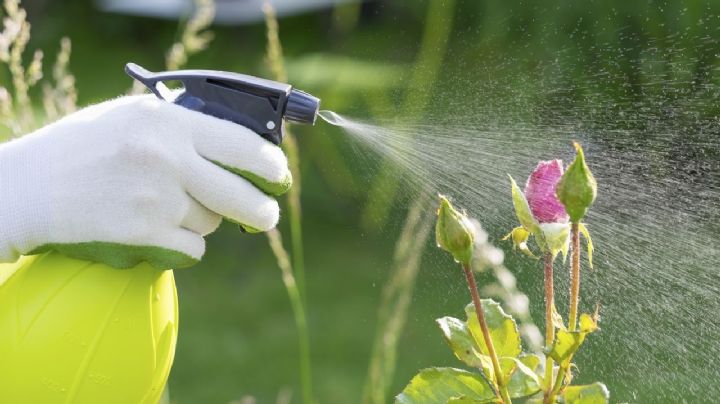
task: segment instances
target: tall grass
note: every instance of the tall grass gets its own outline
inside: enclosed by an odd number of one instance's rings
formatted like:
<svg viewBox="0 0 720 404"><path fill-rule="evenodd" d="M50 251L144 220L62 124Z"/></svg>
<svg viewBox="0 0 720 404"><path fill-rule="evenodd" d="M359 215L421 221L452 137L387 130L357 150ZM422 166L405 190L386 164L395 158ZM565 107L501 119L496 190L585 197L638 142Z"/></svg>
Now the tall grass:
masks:
<svg viewBox="0 0 720 404"><path fill-rule="evenodd" d="M300 199L301 191L301 178L299 154L296 140L289 128L284 128L283 147L288 159L289 168L293 177L293 186L289 191L287 195L291 235L292 257L288 257L283 245L280 231L276 229L268 233L270 244L280 267L283 272L283 278L292 306L298 332L298 340L300 356L300 372L303 403L309 404L314 401L313 394L311 360L309 336L305 311L305 277L301 219L302 215ZM288 78L283 59L282 46L279 37L279 28L274 9L269 1L265 0L263 6L265 17L267 32L266 64L276 80L286 83ZM292 267L289 263L292 258Z"/></svg>
<svg viewBox="0 0 720 404"><path fill-rule="evenodd" d="M393 261L393 271L388 280L383 287L380 305L378 311L378 319L369 366L367 379L364 388L362 398L362 403L385 403L387 395L392 384L397 358L397 351L398 341L405 324L415 282L420 266L423 250L433 225L431 204L431 200L425 196L416 200L411 207L406 218L401 234L396 244Z"/></svg>
<svg viewBox="0 0 720 404"><path fill-rule="evenodd" d="M21 7L19 0L4 0L2 4L3 27L0 33L0 69L6 70L10 77L10 85L0 84L0 142L28 133L42 124L56 119L64 114L75 110L77 97L74 78L68 69L71 47L70 39L66 38L61 39L61 47L53 68L52 80L43 80L43 51L35 50L29 63L24 64L24 57L31 32L31 26L27 19L26 11ZM42 81L43 92L42 103L45 109L39 117L34 108L30 90Z"/></svg>
<svg viewBox="0 0 720 404"><path fill-rule="evenodd" d="M433 221L426 215L430 210L430 199L420 198L414 202L405 220L402 233L396 244L392 271L388 280L383 287L381 301L378 313L378 320L366 382L363 391L363 403L385 404L394 375L397 359L396 355L398 341L404 327L420 264L422 253L429 236ZM453 21L454 1L432 0L428 7L422 43L405 95L402 110L398 112L405 116L415 116L426 107L429 101L429 95L420 95L413 93L412 88L420 88L436 81L444 56ZM398 177L394 166L387 160L381 166L379 174L370 190L363 218L363 224L366 228L385 221L395 200L398 184ZM368 99L370 105L391 105L386 95L380 94Z"/></svg>
<svg viewBox="0 0 720 404"><path fill-rule="evenodd" d="M165 66L166 70L176 70L185 66L191 56L207 49L214 36L213 32L209 30L215 18L215 0L193 0L194 11L185 22L180 24L178 31L179 37L176 42L171 45L166 52L165 57ZM128 94L140 94L147 91L144 85L138 81L134 80Z"/></svg>

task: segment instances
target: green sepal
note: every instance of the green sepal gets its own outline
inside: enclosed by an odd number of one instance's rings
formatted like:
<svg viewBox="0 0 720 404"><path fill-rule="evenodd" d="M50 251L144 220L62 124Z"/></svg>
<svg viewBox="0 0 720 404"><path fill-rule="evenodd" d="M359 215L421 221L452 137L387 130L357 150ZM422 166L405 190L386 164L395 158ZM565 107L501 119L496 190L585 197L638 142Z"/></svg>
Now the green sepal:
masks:
<svg viewBox="0 0 720 404"><path fill-rule="evenodd" d="M558 403L569 404L605 404L609 402L609 392L607 388L603 383L597 382L589 385L571 386L566 387L562 394L558 398Z"/></svg>
<svg viewBox="0 0 720 404"><path fill-rule="evenodd" d="M504 312L499 303L491 299L482 299L481 302L484 315L496 353L500 357L515 357L519 356L522 350L520 336L517 325L512 317ZM471 303L466 306L465 310L467 317L467 325L475 341L483 355L489 355L475 310L475 306Z"/></svg>
<svg viewBox="0 0 720 404"><path fill-rule="evenodd" d="M524 194L520 189L512 176L509 176L511 183L511 188L513 204L514 206L516 215L519 222L529 232L537 236L539 232L539 224L533 215Z"/></svg>
<svg viewBox="0 0 720 404"><path fill-rule="evenodd" d="M494 402L489 400L496 400L496 391L482 375L455 368L441 368L435 367L421 370L410 382L396 398L395 404L428 404L445 403L452 399L468 399L483 403Z"/></svg>
<svg viewBox="0 0 720 404"><path fill-rule="evenodd" d="M211 160L211 162L226 170L242 177L250 182L259 189L267 194L274 196L279 196L284 194L292 187L293 179L289 169L287 175L287 176L278 182L272 182L252 172L229 166L215 160Z"/></svg>
<svg viewBox="0 0 720 404"><path fill-rule="evenodd" d="M594 201L596 197L597 187L597 183L585 161L583 148L575 141L576 155L574 161L570 164L558 183L556 189L556 195L558 199L564 206L572 222L577 223L584 217L587 211Z"/></svg>
<svg viewBox="0 0 720 404"><path fill-rule="evenodd" d="M537 258L528 247L527 242L529 238L530 234L524 226L519 226L514 228L512 231L502 238L502 240L506 240L511 239L513 243L513 248L516 248L526 255L533 258Z"/></svg>
<svg viewBox="0 0 720 404"><path fill-rule="evenodd" d="M567 329L565 325L561 315L557 310L556 306L553 304L551 309L552 311L552 322L553 326L557 329L564 330L566 331Z"/></svg>
<svg viewBox="0 0 720 404"><path fill-rule="evenodd" d="M570 223L543 223L539 225L541 233L544 237L545 251L550 251L553 257L554 258L561 251L566 258L568 252L570 241Z"/></svg>
<svg viewBox="0 0 720 404"><path fill-rule="evenodd" d="M586 242L588 258L588 261L590 268L593 268L593 260L592 260L594 248L592 240L589 231L584 223L578 223L578 230L583 236Z"/></svg>
<svg viewBox="0 0 720 404"><path fill-rule="evenodd" d="M196 264L199 260L178 251L156 246L140 246L106 242L82 242L80 243L52 243L43 245L36 248L26 255L34 255L53 250L72 258L102 263L118 269L125 269L134 267L145 261L157 269L185 268Z"/></svg>

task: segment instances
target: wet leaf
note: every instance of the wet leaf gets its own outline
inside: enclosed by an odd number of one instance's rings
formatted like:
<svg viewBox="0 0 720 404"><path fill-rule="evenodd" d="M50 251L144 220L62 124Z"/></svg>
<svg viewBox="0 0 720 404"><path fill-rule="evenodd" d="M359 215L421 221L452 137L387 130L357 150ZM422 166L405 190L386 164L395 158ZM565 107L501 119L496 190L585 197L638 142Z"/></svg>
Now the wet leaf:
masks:
<svg viewBox="0 0 720 404"><path fill-rule="evenodd" d="M575 386L568 386L558 398L558 403L569 404L604 404L609 402L609 392L606 386L603 383L597 382L589 385Z"/></svg>
<svg viewBox="0 0 720 404"><path fill-rule="evenodd" d="M548 355L556 361L562 366L568 366L575 352L577 351L584 341L585 337L587 333L578 331L557 330L554 342Z"/></svg>
<svg viewBox="0 0 720 404"><path fill-rule="evenodd" d="M481 302L484 315L494 347L498 357L517 357L521 352L521 346L520 335L516 324L513 318L504 312L499 303L491 299L482 299ZM468 318L467 323L469 330L480 350L485 355L489 355L475 310L473 303L466 305L465 311Z"/></svg>
<svg viewBox="0 0 720 404"><path fill-rule="evenodd" d="M396 404L429 404L444 403L452 399L462 399L478 400L482 403L491 402L497 398L494 390L483 376L463 370L452 368L428 368L419 372L396 398Z"/></svg>
<svg viewBox="0 0 720 404"><path fill-rule="evenodd" d="M469 366L477 368L483 368L484 362L480 350L472 336L465 322L452 317L445 317L435 320L448 344L457 358Z"/></svg>
<svg viewBox="0 0 720 404"><path fill-rule="evenodd" d="M517 358L501 357L500 364L505 381L511 398L523 397L532 395L540 390L540 382L537 375L534 371Z"/></svg>
<svg viewBox="0 0 720 404"><path fill-rule="evenodd" d="M524 354L518 358L521 362L536 374L536 375L541 376L544 374L545 364L545 357L537 354Z"/></svg>
<svg viewBox="0 0 720 404"><path fill-rule="evenodd" d="M579 319L579 325L580 331L586 333L590 333L598 330L598 326L597 321L595 317L597 315L591 315L586 313L582 313Z"/></svg>

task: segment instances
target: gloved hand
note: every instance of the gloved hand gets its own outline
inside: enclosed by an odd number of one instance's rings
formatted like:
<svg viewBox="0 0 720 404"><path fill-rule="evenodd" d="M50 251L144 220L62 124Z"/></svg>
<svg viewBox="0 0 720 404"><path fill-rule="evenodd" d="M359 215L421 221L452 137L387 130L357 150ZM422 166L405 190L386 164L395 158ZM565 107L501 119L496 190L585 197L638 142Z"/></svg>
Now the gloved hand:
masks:
<svg viewBox="0 0 720 404"><path fill-rule="evenodd" d="M203 236L213 232L224 217L252 231L265 231L275 226L279 217L278 203L270 196L286 192L292 182L286 159L281 149L242 126L196 112L145 95L123 97L83 109L20 139L0 145L0 262L14 261L21 255L55 249L67 255L124 268L146 261L159 268L174 268L192 265L203 256L205 248Z"/></svg>

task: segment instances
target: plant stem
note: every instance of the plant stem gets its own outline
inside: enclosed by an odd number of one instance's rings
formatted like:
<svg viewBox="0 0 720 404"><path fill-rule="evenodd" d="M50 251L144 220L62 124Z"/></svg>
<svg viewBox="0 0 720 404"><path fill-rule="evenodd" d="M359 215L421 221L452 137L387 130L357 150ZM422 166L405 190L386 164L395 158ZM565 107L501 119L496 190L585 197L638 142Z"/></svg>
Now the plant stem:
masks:
<svg viewBox="0 0 720 404"><path fill-rule="evenodd" d="M276 256L281 267L284 261L283 277L291 302L298 330L298 338L300 353L300 372L302 389L303 403L308 404L313 403L310 345L305 309L306 304L304 257L303 250L300 194L301 190L300 183L301 177L298 148L297 142L290 130L286 129L283 144L288 160L289 168L293 177L294 183L288 194L288 203L290 222L292 257L292 266L283 245L280 233L276 230L269 234L271 247ZM264 0L263 5L263 10L265 17L267 41L266 62L276 81L287 82L287 72L284 64L282 46L279 36L279 27L274 9L269 0Z"/></svg>
<svg viewBox="0 0 720 404"><path fill-rule="evenodd" d="M485 318L477 288L474 276L470 267L468 264L462 264L472 298L479 324L483 334L484 341L488 349L488 352L491 359L495 376L502 401L506 404L511 404L511 400L505 382L499 362L490 334Z"/></svg>
<svg viewBox="0 0 720 404"><path fill-rule="evenodd" d="M572 262L571 277L570 304L569 315L569 331L576 331L579 301L580 279L580 264L579 231L579 223L572 223L571 232L571 264Z"/></svg>
<svg viewBox="0 0 720 404"><path fill-rule="evenodd" d="M580 260L579 223L572 223L571 230L571 279L570 298L569 321L569 331L576 331L577 327L578 308L579 304L580 278ZM565 377L569 370L569 365L567 366L561 366L558 372L557 378L550 393L547 397L547 403L552 403L562 387Z"/></svg>
<svg viewBox="0 0 720 404"><path fill-rule="evenodd" d="M304 404L313 404L310 353L308 331L303 300L300 294L293 272L289 257L283 245L280 233L277 229L271 229L267 234L270 246L276 258L282 273L282 279L289 297L295 320L298 331L298 340L300 363L300 371L303 399Z"/></svg>
<svg viewBox="0 0 720 404"><path fill-rule="evenodd" d="M555 399L561 388L563 384L564 379L568 369L567 367L561 367L558 372L557 378L553 387L550 393L547 397L546 403L554 403Z"/></svg>
<svg viewBox="0 0 720 404"><path fill-rule="evenodd" d="M292 260L299 291L304 303L306 303L304 252L302 233L302 213L300 197L301 191L301 177L299 157L299 152L296 138L290 130L286 129L283 144L288 160L289 167L293 177L293 186L289 191L287 196L289 213L292 253Z"/></svg>
<svg viewBox="0 0 720 404"><path fill-rule="evenodd" d="M546 333L545 344L546 348L551 347L555 337L555 332L553 320L554 294L553 262L554 258L551 252L547 252L544 256L544 280L545 302L545 321ZM552 358L547 355L545 369L545 396L547 400L553 385L553 370L554 362Z"/></svg>

